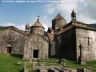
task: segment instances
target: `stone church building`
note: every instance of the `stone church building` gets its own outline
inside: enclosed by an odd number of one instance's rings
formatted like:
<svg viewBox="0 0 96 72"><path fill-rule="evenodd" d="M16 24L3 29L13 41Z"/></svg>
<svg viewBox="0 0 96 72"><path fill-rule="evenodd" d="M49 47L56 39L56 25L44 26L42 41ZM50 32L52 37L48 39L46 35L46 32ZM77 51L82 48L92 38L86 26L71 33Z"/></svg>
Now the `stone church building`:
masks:
<svg viewBox="0 0 96 72"><path fill-rule="evenodd" d="M0 53L20 54L22 54L24 59L29 59L27 60L34 59L47 59L51 57L59 58L63 58L76 61L78 62L89 61L96 60L96 24L88 24L81 22L76 19L76 14L73 9L71 16L72 20L68 23L66 21L63 16L62 17L59 13L52 21L52 27L48 28L48 32L44 31L44 27L43 26L41 21L40 23L39 17L36 22L31 26L28 23L25 27L25 31L20 30L15 27L12 26L4 27L1 26L0 29Z"/></svg>
<svg viewBox="0 0 96 72"><path fill-rule="evenodd" d="M24 51L24 59L31 59L35 58L44 59L48 58L49 47L49 43L48 38L45 31L44 32L44 28L40 22L38 18L37 20L31 27L28 25L26 25L26 34L27 34L25 38Z"/></svg>

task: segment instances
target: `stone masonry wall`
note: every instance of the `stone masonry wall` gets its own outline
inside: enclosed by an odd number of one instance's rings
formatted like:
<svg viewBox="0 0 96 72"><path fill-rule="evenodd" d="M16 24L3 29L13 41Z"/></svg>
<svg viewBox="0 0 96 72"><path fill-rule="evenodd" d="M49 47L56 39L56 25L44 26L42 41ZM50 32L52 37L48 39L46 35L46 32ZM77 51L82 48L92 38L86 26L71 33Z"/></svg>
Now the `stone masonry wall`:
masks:
<svg viewBox="0 0 96 72"><path fill-rule="evenodd" d="M57 55L62 58L62 57L66 59L76 60L76 38L75 29L73 28L69 30L58 36L58 41L56 45L58 45L60 46L57 46L56 51L57 49Z"/></svg>
<svg viewBox="0 0 96 72"><path fill-rule="evenodd" d="M21 33L17 32L17 31L10 28L6 29L4 29L0 30L0 52L3 53L7 53L7 46L10 45L11 45L12 48L11 53L14 54L23 54L24 43L25 39L24 41L24 35Z"/></svg>
<svg viewBox="0 0 96 72"><path fill-rule="evenodd" d="M38 58L36 59L47 59L48 58L49 46L49 42L45 40L47 39L44 39L41 37L37 35L31 35L30 37L26 38L24 50L24 59L34 59L33 54L33 50L38 50Z"/></svg>
<svg viewBox="0 0 96 72"><path fill-rule="evenodd" d="M76 37L77 51L77 61L80 55L80 44L82 48L82 57L84 61L87 61L96 60L96 31L89 30L78 28L76 30Z"/></svg>

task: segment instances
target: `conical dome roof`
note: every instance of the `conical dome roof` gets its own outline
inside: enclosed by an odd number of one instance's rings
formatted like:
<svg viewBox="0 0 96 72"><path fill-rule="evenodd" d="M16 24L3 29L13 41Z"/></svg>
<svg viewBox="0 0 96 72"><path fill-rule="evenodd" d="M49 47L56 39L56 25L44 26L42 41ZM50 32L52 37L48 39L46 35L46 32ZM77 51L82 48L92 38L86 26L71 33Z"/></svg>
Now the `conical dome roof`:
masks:
<svg viewBox="0 0 96 72"><path fill-rule="evenodd" d="M66 23L66 21L63 16L59 13L58 14L53 20L58 20L63 19Z"/></svg>
<svg viewBox="0 0 96 72"><path fill-rule="evenodd" d="M53 19L63 18L60 13Z"/></svg>
<svg viewBox="0 0 96 72"><path fill-rule="evenodd" d="M67 23L63 16L61 16L60 12L52 21L52 28L55 30L60 28L66 25Z"/></svg>
<svg viewBox="0 0 96 72"><path fill-rule="evenodd" d="M39 17L36 22L31 26L31 33L37 34L42 36L43 34L44 36L44 29L45 29L41 23L40 24Z"/></svg>
<svg viewBox="0 0 96 72"><path fill-rule="evenodd" d="M31 26L34 27L40 27L44 28L42 24L40 23L39 18L38 18L36 22Z"/></svg>

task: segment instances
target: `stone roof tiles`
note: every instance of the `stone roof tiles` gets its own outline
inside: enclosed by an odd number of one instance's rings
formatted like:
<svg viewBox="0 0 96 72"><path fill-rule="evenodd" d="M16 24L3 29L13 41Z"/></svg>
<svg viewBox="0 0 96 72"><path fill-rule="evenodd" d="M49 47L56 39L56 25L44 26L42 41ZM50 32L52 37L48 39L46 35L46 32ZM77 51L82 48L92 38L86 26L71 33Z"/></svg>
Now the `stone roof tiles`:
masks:
<svg viewBox="0 0 96 72"><path fill-rule="evenodd" d="M36 22L31 26L34 27L40 27L44 28L42 24L40 23L39 18L38 18Z"/></svg>
<svg viewBox="0 0 96 72"><path fill-rule="evenodd" d="M57 20L57 21L61 19L64 19L65 23L66 21L63 16L59 13L58 14L53 20Z"/></svg>

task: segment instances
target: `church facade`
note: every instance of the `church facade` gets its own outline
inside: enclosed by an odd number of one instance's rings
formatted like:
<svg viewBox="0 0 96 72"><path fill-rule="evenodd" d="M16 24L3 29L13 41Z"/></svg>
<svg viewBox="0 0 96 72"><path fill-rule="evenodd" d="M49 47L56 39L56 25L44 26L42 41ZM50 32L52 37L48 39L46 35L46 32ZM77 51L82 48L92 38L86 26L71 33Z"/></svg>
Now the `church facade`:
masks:
<svg viewBox="0 0 96 72"><path fill-rule="evenodd" d="M19 54L23 54L23 58L26 59L30 60L31 59L47 59L51 57L63 58L73 60L78 62L89 61L96 60L96 25L94 24L88 24L81 22L76 19L76 13L73 11L71 15L72 19L68 24L62 15L58 14L52 21L52 27L47 29L49 30L46 32L45 33L44 28L42 24L39 19L38 17L37 21L31 26L30 27L28 23L25 27L25 31L22 31L12 26L6 27L0 27L0 53L4 53Z"/></svg>
<svg viewBox="0 0 96 72"><path fill-rule="evenodd" d="M47 36L44 30L44 28L40 22L38 18L37 20L31 27L28 25L26 25L26 37L24 47L24 59L48 59L49 45L48 37Z"/></svg>
<svg viewBox="0 0 96 72"><path fill-rule="evenodd" d="M5 27L0 26L0 53L6 53L19 54L23 54L24 44L25 39L24 41L24 35L25 35L23 31L20 30L15 27L11 26Z"/></svg>

